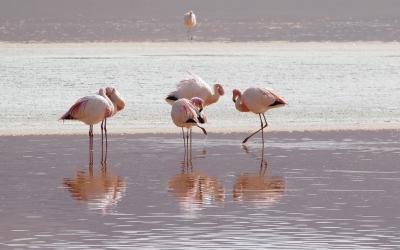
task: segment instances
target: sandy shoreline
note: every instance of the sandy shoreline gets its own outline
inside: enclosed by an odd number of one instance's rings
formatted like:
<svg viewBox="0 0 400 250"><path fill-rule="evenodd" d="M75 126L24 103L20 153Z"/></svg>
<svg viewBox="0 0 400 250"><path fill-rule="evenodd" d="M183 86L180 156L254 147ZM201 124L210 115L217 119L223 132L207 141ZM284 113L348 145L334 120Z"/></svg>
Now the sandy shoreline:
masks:
<svg viewBox="0 0 400 250"><path fill-rule="evenodd" d="M329 126L322 128L318 127L314 127L291 129L285 129L285 130L274 128L269 128L265 130L265 133L305 133L317 133L324 132L328 133L343 132L366 132L370 131L377 132L382 132L399 131L400 127L394 123L386 126L379 126L375 127L367 126L363 127L355 125L351 127L347 126L341 127L334 126L330 127ZM56 130L25 130L23 131L7 130L0 131L0 137L11 136L48 136L52 135L57 136L84 135L87 135L88 131L82 129L78 130L77 129L63 130L62 131ZM134 128L130 129L121 129L115 130L109 129L109 135L163 135L180 134L180 129L174 128ZM207 129L209 134L244 134L249 133L258 129L257 127L251 128L215 128ZM100 135L100 131L96 131L99 128L95 128L95 137ZM201 131L197 131L197 129L193 129L193 133L198 134L202 134Z"/></svg>

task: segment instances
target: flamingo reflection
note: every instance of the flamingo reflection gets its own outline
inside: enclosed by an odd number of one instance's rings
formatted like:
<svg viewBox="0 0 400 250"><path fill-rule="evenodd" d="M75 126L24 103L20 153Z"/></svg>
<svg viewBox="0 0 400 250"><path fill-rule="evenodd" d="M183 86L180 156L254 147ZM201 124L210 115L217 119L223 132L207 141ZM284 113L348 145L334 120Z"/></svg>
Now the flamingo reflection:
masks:
<svg viewBox="0 0 400 250"><path fill-rule="evenodd" d="M121 200L126 189L126 186L123 177L112 175L108 172L106 161L102 161L100 173L96 173L93 169L93 161L89 161L88 171L78 171L74 177L70 178L64 178L63 183L74 199L87 203L89 210L101 210L102 214L106 214L108 210L116 206L119 201ZM89 159L93 159L92 155Z"/></svg>
<svg viewBox="0 0 400 250"><path fill-rule="evenodd" d="M201 210L202 205L208 205L223 202L225 197L224 188L215 177L211 177L206 173L193 170L192 159L183 159L181 173L170 178L169 185L169 191L174 193L177 198L182 209L189 212L193 212L197 210ZM204 149L201 153L205 154L208 152ZM198 158L202 158L205 156L198 156Z"/></svg>
<svg viewBox="0 0 400 250"><path fill-rule="evenodd" d="M280 176L270 176L266 173L267 171L267 162L264 158L264 145L262 151L260 162L260 166L259 170L257 174L244 173L237 177L233 189L233 200L238 202L242 201L246 202L246 201L258 204L259 205L269 206L277 202L281 199L286 188L286 183L284 178ZM243 149L250 155L254 155L249 150L249 148L243 145Z"/></svg>

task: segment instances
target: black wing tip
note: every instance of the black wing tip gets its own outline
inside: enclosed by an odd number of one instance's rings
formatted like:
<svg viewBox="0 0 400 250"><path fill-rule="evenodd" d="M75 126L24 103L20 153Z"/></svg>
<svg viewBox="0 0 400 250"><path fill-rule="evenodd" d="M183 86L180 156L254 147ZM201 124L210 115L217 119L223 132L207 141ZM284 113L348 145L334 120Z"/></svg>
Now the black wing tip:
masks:
<svg viewBox="0 0 400 250"><path fill-rule="evenodd" d="M198 116L198 119L199 123L204 124L205 122L206 121L202 118L204 117Z"/></svg>
<svg viewBox="0 0 400 250"><path fill-rule="evenodd" d="M178 100L178 98L174 96L170 95L166 97L166 100L170 100L174 101Z"/></svg>
<svg viewBox="0 0 400 250"><path fill-rule="evenodd" d="M191 118L187 120L186 123L193 123L197 124L197 122Z"/></svg>
<svg viewBox="0 0 400 250"><path fill-rule="evenodd" d="M58 120L74 120L75 119L71 114L67 114L63 116Z"/></svg>

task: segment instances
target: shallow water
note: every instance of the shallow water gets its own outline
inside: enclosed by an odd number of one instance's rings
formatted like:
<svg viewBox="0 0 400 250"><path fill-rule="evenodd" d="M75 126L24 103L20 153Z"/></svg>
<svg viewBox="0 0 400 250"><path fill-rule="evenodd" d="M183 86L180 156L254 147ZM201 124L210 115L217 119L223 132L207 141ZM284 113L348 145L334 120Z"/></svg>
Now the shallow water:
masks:
<svg viewBox="0 0 400 250"><path fill-rule="evenodd" d="M400 157L399 132L395 131L307 133L267 133L264 159L260 158L262 150L258 137L250 142L247 148L241 146L240 141L246 135L242 134L223 135L211 133L206 141L196 133L193 148L192 168L182 168L183 150L180 135L110 135L106 168L102 168L100 162L99 139L95 139L94 165L91 173L88 164L87 139L83 136L32 136L0 138L1 153L0 215L1 219L0 236L1 248L118 249L157 249L220 248L253 249L257 247L277 249L396 249L400 244L400 224L398 191L400 187L400 172L398 168ZM262 159L268 163L265 172L259 166L264 166Z"/></svg>
<svg viewBox="0 0 400 250"><path fill-rule="evenodd" d="M142 129L162 130L175 128L170 120L170 106L165 103L164 98L185 75L187 70L193 71L211 84L219 82L225 86L226 95L216 104L205 110L209 117L209 127L226 131L258 126L258 117L252 114L240 114L234 108L231 98L232 88L244 89L249 86L266 86L274 89L289 101L289 106L271 111L267 114L271 130L358 128L397 128L400 123L400 101L398 97L400 73L400 45L396 43L201 43L160 43L56 44L0 44L0 66L2 70L0 77L1 99L0 134L23 134L81 132L86 133L87 127L78 122L59 122L59 117L80 97L94 93L101 87L112 85L118 88L127 103L125 110L109 121L109 130L116 132L136 132Z"/></svg>

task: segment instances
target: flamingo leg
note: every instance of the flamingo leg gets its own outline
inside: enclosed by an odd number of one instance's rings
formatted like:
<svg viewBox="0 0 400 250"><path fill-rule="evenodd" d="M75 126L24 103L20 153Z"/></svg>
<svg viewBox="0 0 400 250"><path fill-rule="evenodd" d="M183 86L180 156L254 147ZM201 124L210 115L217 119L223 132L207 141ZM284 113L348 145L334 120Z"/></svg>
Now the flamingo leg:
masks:
<svg viewBox="0 0 400 250"><path fill-rule="evenodd" d="M268 125L264 112L262 115L264 119L265 123L265 127L264 128L268 126Z"/></svg>
<svg viewBox="0 0 400 250"><path fill-rule="evenodd" d="M255 132L251 134L242 141L243 144L246 143L248 139L249 139L257 133L262 130L269 125L267 124L263 125L265 126L261 126L261 128L256 131ZM260 119L261 119L261 115L259 114L260 115Z"/></svg>
<svg viewBox="0 0 400 250"><path fill-rule="evenodd" d="M106 120L105 118L104 123L105 138L106 140L105 146L104 159L105 164L107 160L108 146L108 137L107 128L107 124L106 126L107 119Z"/></svg>
<svg viewBox="0 0 400 250"><path fill-rule="evenodd" d="M192 164L191 165L192 159L192 128L189 129L190 133L190 158L189 156L190 167Z"/></svg>
<svg viewBox="0 0 400 250"><path fill-rule="evenodd" d="M186 156L187 162L187 167L189 167L189 154L190 156L189 149L189 129L186 129L186 142L187 152L186 150L187 154L187 158Z"/></svg>
<svg viewBox="0 0 400 250"><path fill-rule="evenodd" d="M90 125L89 130L89 166L92 166L93 164L93 125Z"/></svg>
<svg viewBox="0 0 400 250"><path fill-rule="evenodd" d="M104 132L103 134L104 130L103 132L104 128L104 119L101 124L101 133L102 145L103 147L103 142Z"/></svg>
<svg viewBox="0 0 400 250"><path fill-rule="evenodd" d="M104 128L104 119L101 124L101 151L102 149L101 154L101 158L103 162L104 143L104 130L103 132Z"/></svg>
<svg viewBox="0 0 400 250"><path fill-rule="evenodd" d="M89 150L91 150L92 152L93 148L93 125L90 125L89 132Z"/></svg>
<svg viewBox="0 0 400 250"><path fill-rule="evenodd" d="M104 129L105 133L106 145L106 150L107 152L108 140L107 125L107 119L104 119Z"/></svg>
<svg viewBox="0 0 400 250"><path fill-rule="evenodd" d="M184 129L182 126L181 130L182 128L182 136L184 144L184 165L186 165L186 142Z"/></svg>
<svg viewBox="0 0 400 250"><path fill-rule="evenodd" d="M262 145L264 148L264 133L263 132L264 126L261 114L259 114L260 122L261 122L261 126L262 140Z"/></svg>

